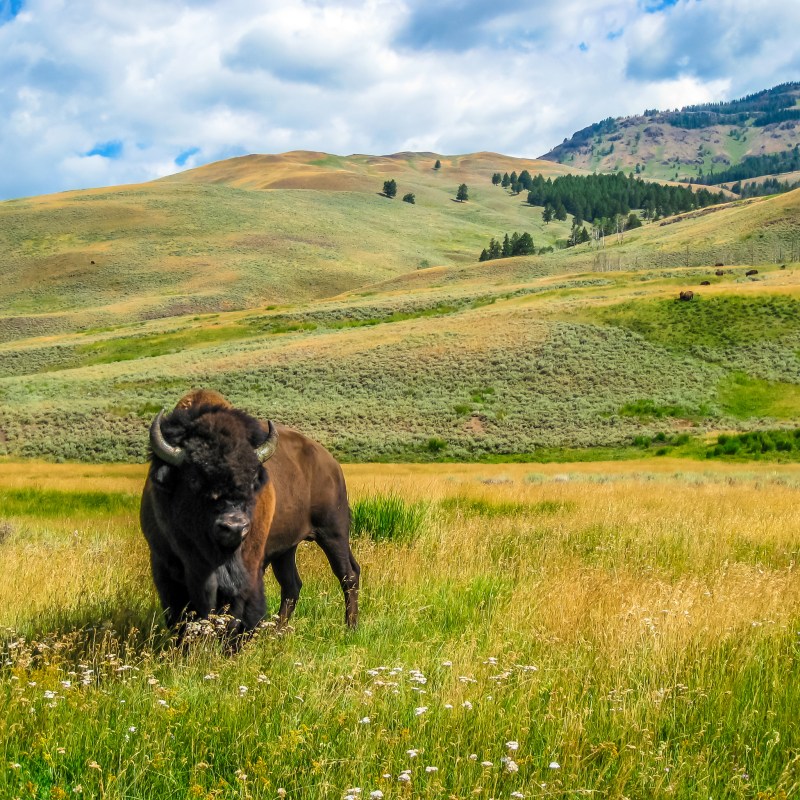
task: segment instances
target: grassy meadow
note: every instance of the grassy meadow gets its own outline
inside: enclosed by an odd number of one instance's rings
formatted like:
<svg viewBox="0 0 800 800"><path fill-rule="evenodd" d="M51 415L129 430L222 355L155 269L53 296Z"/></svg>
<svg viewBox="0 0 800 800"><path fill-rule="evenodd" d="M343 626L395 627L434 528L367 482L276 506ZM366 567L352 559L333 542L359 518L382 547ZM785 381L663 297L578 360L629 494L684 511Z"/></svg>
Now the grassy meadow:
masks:
<svg viewBox="0 0 800 800"><path fill-rule="evenodd" d="M344 630L342 596L319 549L304 544L298 558L305 587L290 632L278 636L267 626L235 657L226 656L213 636L200 633L185 653L171 647L161 622L136 513L143 466L48 465L38 462L0 463L0 618L3 666L0 670L0 796L11 798L496 798L792 798L800 792L800 585L796 577L800 537L800 466L712 464L663 459L621 463L526 465L348 465L346 472L354 514L354 551L362 566L361 621L355 633ZM272 610L277 608L277 586L266 576Z"/></svg>

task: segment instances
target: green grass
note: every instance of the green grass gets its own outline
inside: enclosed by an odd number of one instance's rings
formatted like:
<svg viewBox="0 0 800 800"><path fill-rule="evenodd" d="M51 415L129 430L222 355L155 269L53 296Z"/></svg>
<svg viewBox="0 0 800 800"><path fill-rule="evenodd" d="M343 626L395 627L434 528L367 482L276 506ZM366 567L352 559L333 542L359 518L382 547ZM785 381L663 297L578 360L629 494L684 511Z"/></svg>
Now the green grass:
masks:
<svg viewBox="0 0 800 800"><path fill-rule="evenodd" d="M659 345L672 349L688 350L694 347L709 347L714 348L747 346L754 341L763 342L787 340L795 341L800 335L800 300L787 295L735 296L703 296L698 294L692 302L678 302L674 300L646 300L631 302L598 310L598 314L606 323L626 328Z"/></svg>
<svg viewBox="0 0 800 800"><path fill-rule="evenodd" d="M443 510L450 513L487 518L527 515L556 514L571 510L575 506L571 503L549 500L545 500L534 503L526 503L507 501L496 501L484 498L478 498L467 496L453 496L442 501L440 505Z"/></svg>
<svg viewBox="0 0 800 800"><path fill-rule="evenodd" d="M720 402L725 412L739 419L745 419L753 417L767 417L790 420L800 418L800 385L793 383L785 383L754 378L746 374L737 372L727 376L722 382L719 389Z"/></svg>
<svg viewBox="0 0 800 800"><path fill-rule="evenodd" d="M405 543L413 541L419 534L429 518L429 504L422 502L410 503L396 493L367 495L359 498L351 505L351 534L354 538L365 537L377 542L386 541Z"/></svg>
<svg viewBox="0 0 800 800"><path fill-rule="evenodd" d="M92 491L75 492L32 488L19 489L0 489L0 514L5 517L26 517L60 519L69 518L97 517L112 514L131 514L139 509L139 496L119 493Z"/></svg>
<svg viewBox="0 0 800 800"><path fill-rule="evenodd" d="M253 331L246 326L238 325L200 327L160 334L142 334L130 337L101 340L90 344L77 345L76 350L80 365L89 365L156 357L163 355L181 352L186 349L240 339L253 335Z"/></svg>
<svg viewBox="0 0 800 800"><path fill-rule="evenodd" d="M709 445L706 454L707 458L714 458L735 457L747 459L763 459L785 461L794 461L800 459L800 429L789 430L781 429L756 431L733 435L723 434L718 437L716 444Z"/></svg>

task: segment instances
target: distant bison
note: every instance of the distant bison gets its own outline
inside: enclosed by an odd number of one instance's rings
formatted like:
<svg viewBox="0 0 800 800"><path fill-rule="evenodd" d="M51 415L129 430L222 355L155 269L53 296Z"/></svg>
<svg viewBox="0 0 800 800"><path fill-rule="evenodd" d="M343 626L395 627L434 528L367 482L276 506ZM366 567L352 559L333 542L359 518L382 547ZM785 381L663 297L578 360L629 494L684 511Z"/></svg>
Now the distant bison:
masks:
<svg viewBox="0 0 800 800"><path fill-rule="evenodd" d="M680 301L690 301L693 299L694 295L693 291L689 290L680 291L679 298Z"/></svg>
<svg viewBox="0 0 800 800"><path fill-rule="evenodd" d="M719 269L715 271L715 275L719 277L723 276L724 275L724 271L720 269Z"/></svg>
<svg viewBox="0 0 800 800"><path fill-rule="evenodd" d="M226 610L235 620L230 631L236 634L253 630L267 613L263 575L270 564L282 591L278 625L287 623L297 603L302 583L294 559L301 541L316 541L323 550L344 592L346 624L354 628L358 618L359 567L349 545L350 511L341 467L320 444L290 428L260 421L233 406L217 391L199 390L186 395L169 415L159 412L150 428L151 463L141 502L141 527L150 548L152 575L169 625L178 626L188 613L203 617Z"/></svg>
<svg viewBox="0 0 800 800"><path fill-rule="evenodd" d="M723 267L724 265L724 263L722 262L716 262L715 265L715 267Z"/></svg>
<svg viewBox="0 0 800 800"><path fill-rule="evenodd" d="M751 270L746 271L745 275L748 276L757 275L759 270L755 269L751 269Z"/></svg>
<svg viewBox="0 0 800 800"><path fill-rule="evenodd" d="M701 286L706 286L710 285L710 281L709 280L705 280L700 283Z"/></svg>

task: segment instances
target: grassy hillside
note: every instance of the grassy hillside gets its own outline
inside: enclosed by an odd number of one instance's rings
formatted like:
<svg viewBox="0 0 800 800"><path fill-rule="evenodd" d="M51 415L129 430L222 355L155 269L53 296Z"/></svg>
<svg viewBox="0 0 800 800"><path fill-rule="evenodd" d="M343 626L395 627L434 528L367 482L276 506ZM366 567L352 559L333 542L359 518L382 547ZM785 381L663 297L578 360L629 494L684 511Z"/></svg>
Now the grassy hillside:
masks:
<svg viewBox="0 0 800 800"><path fill-rule="evenodd" d="M291 154L281 161L278 180L315 181L319 168L369 183L369 190L258 189L227 186L265 172L261 156L216 165L142 187L55 196L0 206L4 235L15 241L0 324L0 454L86 461L141 460L146 456L146 429L154 413L193 386L214 386L254 413L275 418L315 435L346 460L457 460L564 457L566 450L618 456L640 451L706 454L705 438L730 430L767 429L791 425L800 410L800 313L800 192L719 206L664 220L593 245L536 256L474 263L489 237L515 230L532 232L537 248L566 235L566 223L543 225L540 212L490 182L491 174L511 164L493 153L446 160L437 172L428 156L324 158L317 154ZM388 173L417 193L417 205L388 200L373 191ZM94 236L92 264L73 270L64 266L69 249ZM257 252L230 243L256 240L255 228L268 222L271 245ZM469 179L474 199L461 205L451 199L456 184ZM697 292L693 304L678 304L674 299L684 287ZM103 248L128 255L118 262L102 260ZM197 202L211 198L205 214L199 215ZM725 331L728 338L714 339L708 331ZM794 458L785 450L766 457ZM758 276L744 276L757 263Z"/></svg>
<svg viewBox="0 0 800 800"><path fill-rule="evenodd" d="M450 797L670 797L793 798L799 793L797 709L800 698L800 585L795 577L800 527L798 467L702 465L671 460L620 465L346 467L346 477L358 526L353 547L363 571L359 630L344 630L341 593L319 548L303 543L297 556L304 587L289 635L276 636L267 627L235 657L226 656L211 636L201 636L185 651L168 646L135 509L143 468L0 464L2 527L0 602L2 796L37 798L197 798L201 800ZM369 511L399 507L414 524L397 523L393 538L371 536ZM272 611L277 608L277 586L268 574L267 593Z"/></svg>
<svg viewBox="0 0 800 800"><path fill-rule="evenodd" d="M600 172L642 170L642 177L688 181L739 163L747 156L759 156L782 152L797 145L799 120L794 119L759 125L765 112L758 109L759 102L734 101L729 104L712 104L679 112L650 110L643 115L606 120L576 133L568 140L547 153L542 158L581 169ZM771 90L776 98L779 93L800 100L800 84L794 83ZM673 125L676 118L683 118L682 124L697 124L697 128ZM707 122L692 122L692 117L706 116ZM767 100L768 91L761 100Z"/></svg>
<svg viewBox="0 0 800 800"><path fill-rule="evenodd" d="M0 250L3 254L4 279L0 287L1 326L42 333L175 315L317 299L429 265L470 263L492 235L527 226L543 246L564 233L559 226L547 228L519 203L509 203L490 189L493 165L563 174L563 167L487 154L442 159L443 168L434 171L435 156L352 157L347 159L310 153L281 156L252 156L214 164L145 185L75 192L0 203ZM381 197L383 182L393 176L401 193L415 192L416 205ZM463 181L472 186L470 203L454 203L456 189Z"/></svg>

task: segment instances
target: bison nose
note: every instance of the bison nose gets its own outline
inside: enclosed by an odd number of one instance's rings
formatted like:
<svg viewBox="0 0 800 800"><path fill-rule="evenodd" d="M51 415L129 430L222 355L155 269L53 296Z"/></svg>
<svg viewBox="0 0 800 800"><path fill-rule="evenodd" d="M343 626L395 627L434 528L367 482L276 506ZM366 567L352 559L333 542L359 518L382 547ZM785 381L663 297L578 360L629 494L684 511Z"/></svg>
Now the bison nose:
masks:
<svg viewBox="0 0 800 800"><path fill-rule="evenodd" d="M250 522L245 514L238 512L234 512L224 515L218 518L216 524L216 532L219 539L223 544L230 546L236 546L245 538L249 531L250 527Z"/></svg>

